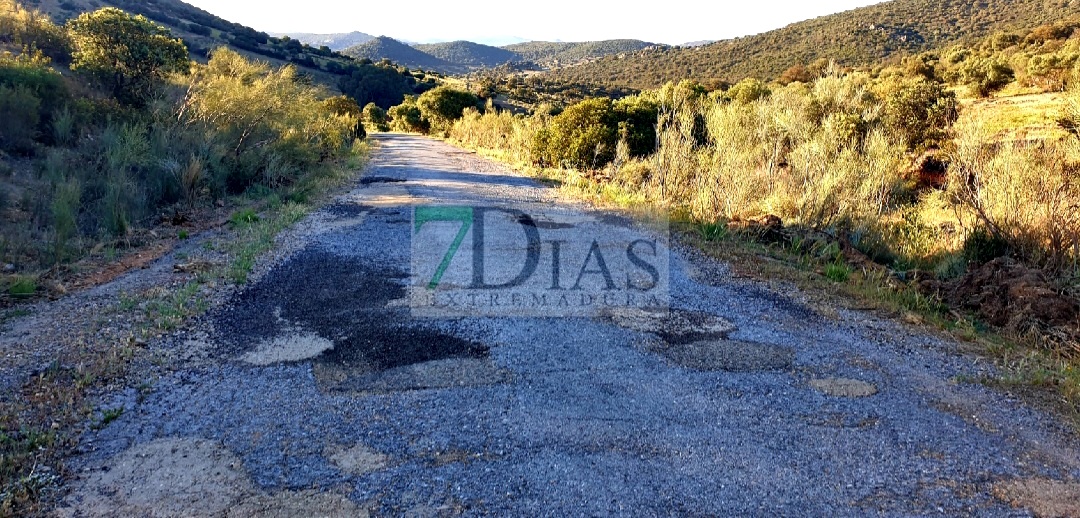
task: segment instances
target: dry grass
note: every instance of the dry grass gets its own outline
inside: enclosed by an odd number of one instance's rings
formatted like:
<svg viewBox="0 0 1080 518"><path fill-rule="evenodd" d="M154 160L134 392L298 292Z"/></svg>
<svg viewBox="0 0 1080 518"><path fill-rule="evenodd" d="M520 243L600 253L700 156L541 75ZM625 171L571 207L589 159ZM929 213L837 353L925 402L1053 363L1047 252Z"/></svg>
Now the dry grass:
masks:
<svg viewBox="0 0 1080 518"><path fill-rule="evenodd" d="M957 126L968 127L978 124L983 126L987 138L994 142L1028 140L1058 140L1067 136L1067 132L1060 127L1057 121L1064 106L1064 95L1060 93L1037 93L1011 96L998 96L982 99L961 99L961 116Z"/></svg>

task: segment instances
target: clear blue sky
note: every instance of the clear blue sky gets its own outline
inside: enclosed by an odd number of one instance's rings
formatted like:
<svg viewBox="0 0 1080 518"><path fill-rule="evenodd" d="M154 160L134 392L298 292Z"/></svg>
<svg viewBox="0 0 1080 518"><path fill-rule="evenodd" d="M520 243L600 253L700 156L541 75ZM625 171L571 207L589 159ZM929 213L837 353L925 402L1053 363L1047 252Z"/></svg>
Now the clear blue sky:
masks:
<svg viewBox="0 0 1080 518"><path fill-rule="evenodd" d="M722 39L758 33L777 28L797 21L877 3L873 0L764 0L707 2L684 0L666 0L647 2L593 2L577 0L547 0L523 2L485 0L469 2L438 0L383 1L297 0L185 0L221 17L267 32L303 32L326 33L357 31L417 42L458 40L487 41L510 39L580 41L620 38L630 38L669 44Z"/></svg>

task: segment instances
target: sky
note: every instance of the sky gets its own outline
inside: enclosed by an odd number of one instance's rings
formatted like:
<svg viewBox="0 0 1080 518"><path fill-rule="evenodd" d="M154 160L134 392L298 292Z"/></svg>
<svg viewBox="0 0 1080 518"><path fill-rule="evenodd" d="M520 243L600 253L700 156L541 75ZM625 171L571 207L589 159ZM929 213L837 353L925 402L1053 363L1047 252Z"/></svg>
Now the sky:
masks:
<svg viewBox="0 0 1080 518"><path fill-rule="evenodd" d="M335 33L356 31L414 42L452 41L461 39L492 44L502 44L528 40L557 41L581 41L626 38L674 45L701 40L717 40L759 33L799 21L877 3L881 0L765 0L735 1L665 0L650 2L593 2L578 0L544 0L518 3L512 0L459 2L444 0L379 1L297 0L184 0L221 17L266 32L303 33Z"/></svg>

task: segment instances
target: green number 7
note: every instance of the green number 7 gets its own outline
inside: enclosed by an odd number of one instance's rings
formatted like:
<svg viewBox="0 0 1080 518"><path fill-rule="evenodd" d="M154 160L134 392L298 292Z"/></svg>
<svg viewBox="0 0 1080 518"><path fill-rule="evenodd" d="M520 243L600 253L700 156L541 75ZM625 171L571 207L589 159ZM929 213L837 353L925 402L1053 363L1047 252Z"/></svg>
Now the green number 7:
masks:
<svg viewBox="0 0 1080 518"><path fill-rule="evenodd" d="M428 289L435 289L459 248L473 221L473 208L458 206L421 206L414 209L414 222L413 233L417 232L426 222L438 221L461 222L462 224L451 245L428 285Z"/></svg>

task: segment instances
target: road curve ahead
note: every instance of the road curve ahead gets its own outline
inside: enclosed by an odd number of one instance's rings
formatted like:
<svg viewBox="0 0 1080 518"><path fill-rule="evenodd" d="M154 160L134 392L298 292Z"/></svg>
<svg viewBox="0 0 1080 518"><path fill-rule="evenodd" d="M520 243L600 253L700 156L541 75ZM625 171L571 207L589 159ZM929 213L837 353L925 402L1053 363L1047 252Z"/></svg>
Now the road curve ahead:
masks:
<svg viewBox="0 0 1080 518"><path fill-rule="evenodd" d="M508 169L437 141L416 136L380 135L369 169L350 192L308 218L284 238L279 256L233 299L212 309L195 331L166 341L164 369L149 391L116 394L104 406L125 408L119 419L85 437L78 481L63 510L71 516L119 513L262 515L269 512L334 515L763 515L795 516L938 515L1023 516L1075 489L1080 472L1077 444L1060 421L983 386L959 381L988 374L986 363L958 353L956 344L855 310L823 315L759 284L729 277L727 269L667 241L661 224L642 224L576 204Z"/></svg>

